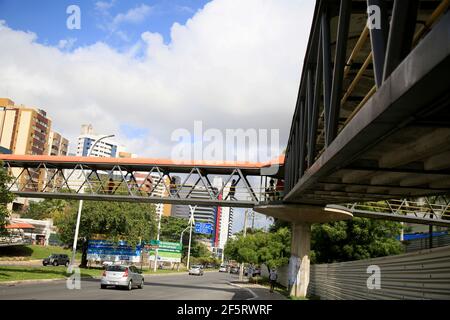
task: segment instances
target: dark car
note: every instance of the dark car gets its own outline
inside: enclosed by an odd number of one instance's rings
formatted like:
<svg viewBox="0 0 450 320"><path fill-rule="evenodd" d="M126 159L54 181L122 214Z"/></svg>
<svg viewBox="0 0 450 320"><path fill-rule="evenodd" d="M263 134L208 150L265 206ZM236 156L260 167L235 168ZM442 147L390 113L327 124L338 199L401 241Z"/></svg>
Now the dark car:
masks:
<svg viewBox="0 0 450 320"><path fill-rule="evenodd" d="M239 272L239 267L234 266L230 268L230 273L233 274L238 274Z"/></svg>
<svg viewBox="0 0 450 320"><path fill-rule="evenodd" d="M70 261L70 260L67 254L52 254L48 257L43 259L43 262L42 262L44 266L51 265L55 266L62 265L68 266Z"/></svg>

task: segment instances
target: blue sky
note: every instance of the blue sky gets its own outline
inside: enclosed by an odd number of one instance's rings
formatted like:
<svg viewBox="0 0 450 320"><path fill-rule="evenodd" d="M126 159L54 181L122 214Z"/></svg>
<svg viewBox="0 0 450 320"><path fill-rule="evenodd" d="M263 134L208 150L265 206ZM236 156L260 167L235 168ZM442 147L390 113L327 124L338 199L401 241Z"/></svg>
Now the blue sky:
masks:
<svg viewBox="0 0 450 320"><path fill-rule="evenodd" d="M74 43L65 49L72 50L77 47L90 45L99 41L104 42L120 51L128 48L138 41L142 32L146 31L157 32L163 35L165 44L170 41L170 27L176 22L183 24L209 1L203 0L87 0L82 1L66 0L41 0L37 1L25 0L0 0L0 20L5 20L8 26L13 29L33 32L37 34L39 43L53 46L57 46L61 40L70 40ZM70 15L65 12L69 5L79 5L81 12L81 30L69 30L66 26L66 21Z"/></svg>

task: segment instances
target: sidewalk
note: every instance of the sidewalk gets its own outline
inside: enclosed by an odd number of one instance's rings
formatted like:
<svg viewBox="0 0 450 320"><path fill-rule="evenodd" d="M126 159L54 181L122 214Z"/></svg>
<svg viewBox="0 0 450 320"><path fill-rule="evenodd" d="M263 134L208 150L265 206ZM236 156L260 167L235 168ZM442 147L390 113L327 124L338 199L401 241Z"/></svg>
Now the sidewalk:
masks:
<svg viewBox="0 0 450 320"><path fill-rule="evenodd" d="M269 289L269 288L256 284L251 284L247 282L232 281L230 284L236 286L249 290L252 294L254 296L248 300L288 300L288 298L281 294L277 292L275 292L271 293Z"/></svg>

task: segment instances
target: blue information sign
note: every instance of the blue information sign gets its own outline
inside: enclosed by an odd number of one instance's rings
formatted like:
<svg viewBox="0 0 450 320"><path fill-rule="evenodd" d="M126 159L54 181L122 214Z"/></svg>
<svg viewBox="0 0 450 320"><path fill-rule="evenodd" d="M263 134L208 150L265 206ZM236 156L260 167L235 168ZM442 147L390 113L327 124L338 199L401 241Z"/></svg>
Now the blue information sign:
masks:
<svg viewBox="0 0 450 320"><path fill-rule="evenodd" d="M195 225L195 233L206 234L212 234L212 225L213 224L209 223L196 222Z"/></svg>

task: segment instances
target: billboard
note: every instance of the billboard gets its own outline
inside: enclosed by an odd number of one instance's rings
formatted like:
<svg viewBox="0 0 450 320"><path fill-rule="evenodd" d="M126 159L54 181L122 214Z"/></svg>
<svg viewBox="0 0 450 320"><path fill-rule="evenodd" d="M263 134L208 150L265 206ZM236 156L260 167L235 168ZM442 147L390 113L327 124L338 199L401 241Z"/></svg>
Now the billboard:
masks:
<svg viewBox="0 0 450 320"><path fill-rule="evenodd" d="M182 247L181 243L177 242L169 242L163 241L151 240L150 245L148 250L149 256L149 261L154 261L155 258L156 248L158 248L158 253L157 262L171 262L180 263L182 255Z"/></svg>
<svg viewBox="0 0 450 320"><path fill-rule="evenodd" d="M117 243L107 240L89 240L88 244L87 255L87 259L97 261L113 261L111 262L126 261L136 263L140 262L141 252L141 247L138 245L134 248L130 246L124 241L120 241Z"/></svg>

